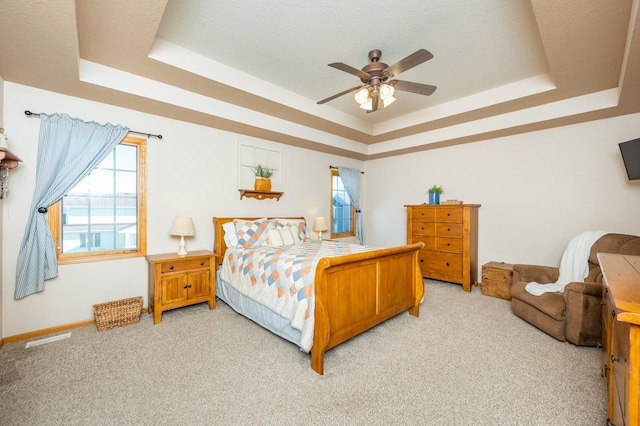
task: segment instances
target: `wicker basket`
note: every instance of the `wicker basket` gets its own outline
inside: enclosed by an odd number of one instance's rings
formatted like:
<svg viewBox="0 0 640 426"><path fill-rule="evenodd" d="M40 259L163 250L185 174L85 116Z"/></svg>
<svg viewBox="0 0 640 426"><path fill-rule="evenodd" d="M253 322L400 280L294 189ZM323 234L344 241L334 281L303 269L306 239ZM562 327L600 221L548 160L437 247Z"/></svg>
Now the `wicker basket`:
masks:
<svg viewBox="0 0 640 426"><path fill-rule="evenodd" d="M270 192L271 190L271 179L269 178L264 178L256 177L254 183L254 189L257 191L266 192Z"/></svg>
<svg viewBox="0 0 640 426"><path fill-rule="evenodd" d="M132 324L139 322L143 301L143 297L139 296L130 298L93 305L93 310L98 331L103 331L122 326Z"/></svg>

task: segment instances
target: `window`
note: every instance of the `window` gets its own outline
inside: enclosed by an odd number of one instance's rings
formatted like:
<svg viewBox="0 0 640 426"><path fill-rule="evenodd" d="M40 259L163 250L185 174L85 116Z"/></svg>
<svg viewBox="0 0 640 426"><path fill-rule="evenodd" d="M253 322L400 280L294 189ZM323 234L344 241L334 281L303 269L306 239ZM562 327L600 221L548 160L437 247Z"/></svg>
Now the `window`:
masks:
<svg viewBox="0 0 640 426"><path fill-rule="evenodd" d="M49 209L49 222L56 247L59 264L74 263L143 256L146 252L146 139L126 137L95 169Z"/></svg>
<svg viewBox="0 0 640 426"><path fill-rule="evenodd" d="M340 238L344 237L355 236L355 209L351 202L338 171L331 169L331 200L332 204L331 213L331 238Z"/></svg>

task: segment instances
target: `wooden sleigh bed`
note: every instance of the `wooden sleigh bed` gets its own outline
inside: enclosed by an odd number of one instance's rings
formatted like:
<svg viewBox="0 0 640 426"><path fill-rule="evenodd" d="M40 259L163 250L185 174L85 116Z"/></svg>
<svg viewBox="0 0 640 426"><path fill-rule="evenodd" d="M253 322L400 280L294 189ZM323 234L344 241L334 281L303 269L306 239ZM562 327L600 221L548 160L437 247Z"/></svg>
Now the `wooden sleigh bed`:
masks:
<svg viewBox="0 0 640 426"><path fill-rule="evenodd" d="M314 308L313 343L311 347L311 368L322 376L324 370L324 352L406 310L413 316L419 316L419 306L424 294L423 282L418 262L418 250L423 247L423 242L410 245L379 249L334 257L322 257L315 268L315 277L313 282ZM214 218L214 254L216 258L216 273L221 267L227 248L224 238L223 224L238 219L251 221L259 218ZM288 218L300 220L305 218Z"/></svg>

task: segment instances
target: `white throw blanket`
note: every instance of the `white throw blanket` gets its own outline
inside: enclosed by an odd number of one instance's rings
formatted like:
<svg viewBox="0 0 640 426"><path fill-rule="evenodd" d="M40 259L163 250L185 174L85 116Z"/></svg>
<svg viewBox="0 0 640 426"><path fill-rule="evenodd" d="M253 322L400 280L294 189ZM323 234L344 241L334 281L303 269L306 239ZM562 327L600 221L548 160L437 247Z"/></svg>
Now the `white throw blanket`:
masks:
<svg viewBox="0 0 640 426"><path fill-rule="evenodd" d="M567 284L571 282L581 282L586 278L589 272L588 263L588 259L591 248L596 241L607 233L602 231L589 231L578 235L571 240L568 245L563 254L559 268L560 272L558 280L554 283L548 284L543 284L535 282L528 283L525 288L528 293L538 296L548 292L562 292Z"/></svg>

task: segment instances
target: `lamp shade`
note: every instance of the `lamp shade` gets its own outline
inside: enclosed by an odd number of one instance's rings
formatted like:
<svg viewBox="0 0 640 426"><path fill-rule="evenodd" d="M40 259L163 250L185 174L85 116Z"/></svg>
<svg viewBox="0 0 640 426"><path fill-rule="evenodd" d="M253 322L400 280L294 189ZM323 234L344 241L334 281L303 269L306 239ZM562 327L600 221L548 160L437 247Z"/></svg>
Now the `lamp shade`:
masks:
<svg viewBox="0 0 640 426"><path fill-rule="evenodd" d="M193 221L191 217L175 217L169 232L170 235L179 236L195 236L195 231Z"/></svg>
<svg viewBox="0 0 640 426"><path fill-rule="evenodd" d="M323 217L316 217L314 221L313 230L316 232L327 231L328 227L326 219Z"/></svg>
<svg viewBox="0 0 640 426"><path fill-rule="evenodd" d="M358 104L362 104L367 102L367 98L369 97L369 92L367 88L363 86L363 88L356 92L354 96L354 98Z"/></svg>

